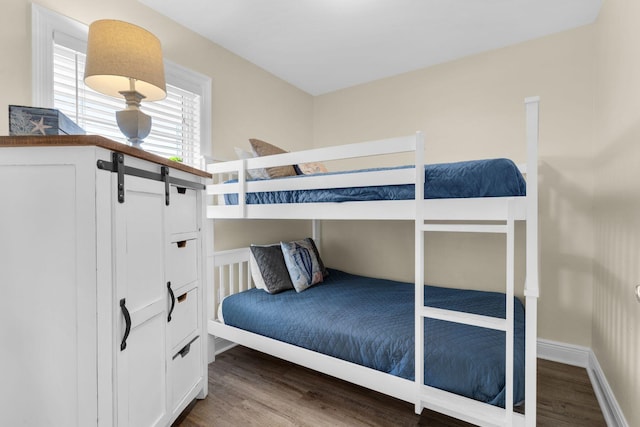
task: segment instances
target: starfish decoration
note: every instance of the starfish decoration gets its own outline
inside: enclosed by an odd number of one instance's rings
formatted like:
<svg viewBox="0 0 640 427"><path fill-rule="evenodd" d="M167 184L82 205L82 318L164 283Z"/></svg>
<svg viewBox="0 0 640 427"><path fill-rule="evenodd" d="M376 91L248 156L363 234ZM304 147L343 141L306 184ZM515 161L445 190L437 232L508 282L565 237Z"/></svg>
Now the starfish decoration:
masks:
<svg viewBox="0 0 640 427"><path fill-rule="evenodd" d="M46 134L45 130L52 127L53 126L45 125L44 122L44 117L41 117L40 121L36 122L32 120L30 121L34 126L32 130L31 129L31 133L37 132L38 131L42 133L42 135L46 135Z"/></svg>

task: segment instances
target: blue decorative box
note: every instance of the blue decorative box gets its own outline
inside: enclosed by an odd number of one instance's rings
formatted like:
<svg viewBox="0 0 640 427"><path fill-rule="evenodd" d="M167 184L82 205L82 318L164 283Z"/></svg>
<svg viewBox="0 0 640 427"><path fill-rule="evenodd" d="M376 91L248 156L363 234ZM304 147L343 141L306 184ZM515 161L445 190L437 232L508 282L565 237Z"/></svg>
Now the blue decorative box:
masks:
<svg viewBox="0 0 640 427"><path fill-rule="evenodd" d="M84 135L85 131L61 112L55 109L9 105L9 135Z"/></svg>

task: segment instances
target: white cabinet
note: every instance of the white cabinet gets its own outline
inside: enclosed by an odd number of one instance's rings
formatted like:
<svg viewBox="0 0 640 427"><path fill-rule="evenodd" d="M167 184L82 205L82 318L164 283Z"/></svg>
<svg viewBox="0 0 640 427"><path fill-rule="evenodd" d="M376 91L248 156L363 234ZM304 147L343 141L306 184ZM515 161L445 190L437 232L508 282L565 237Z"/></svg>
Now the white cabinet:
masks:
<svg viewBox="0 0 640 427"><path fill-rule="evenodd" d="M116 348L117 364L118 426L161 426L167 424L167 369L166 352L167 306L168 294L164 275L165 257L164 251L165 207L164 186L162 182L135 177L125 177L125 202L115 204L114 226L115 244L114 257L117 310Z"/></svg>
<svg viewBox="0 0 640 427"><path fill-rule="evenodd" d="M170 179L162 180L162 163L173 164L143 153L123 145L125 174L96 168L98 160L113 164L112 152L121 145L96 137L1 138L0 143L0 291L0 363L3 368L0 383L0 425L23 426L169 426L195 397L205 397L207 390L205 315L203 309L205 270L203 260L204 244L202 187L207 173L183 167L168 169ZM42 146L50 142L80 141L87 146ZM124 203L118 201L118 189L123 182ZM26 146L33 140L39 141L39 146Z"/></svg>

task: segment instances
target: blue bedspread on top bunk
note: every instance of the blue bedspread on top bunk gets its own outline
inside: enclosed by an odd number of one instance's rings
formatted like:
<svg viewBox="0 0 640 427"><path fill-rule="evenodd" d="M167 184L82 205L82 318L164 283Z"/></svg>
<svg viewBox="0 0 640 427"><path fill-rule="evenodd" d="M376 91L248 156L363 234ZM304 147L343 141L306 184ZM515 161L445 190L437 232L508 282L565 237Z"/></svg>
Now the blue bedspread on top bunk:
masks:
<svg viewBox="0 0 640 427"><path fill-rule="evenodd" d="M271 295L262 290L253 289L229 296L223 300L222 311L225 324L239 328L365 366L410 380L414 380L414 288L412 284L358 276L332 269L324 282L299 293L293 290ZM497 331L432 319L425 319L425 384L481 401L504 407L505 393L505 332ZM425 286L425 305L505 318L505 295L500 293ZM514 367L514 403L524 401L524 307L517 298L515 302Z"/></svg>
<svg viewBox="0 0 640 427"><path fill-rule="evenodd" d="M425 165L425 199L456 198L524 196L526 192L525 181L515 164L510 159L488 159L450 163ZM414 198L414 184L399 185L345 188L248 193L246 204L302 203L389 200L406 200ZM237 194L225 194L225 203L232 205L238 203ZM331 172L327 174L344 174L349 172ZM370 170L382 170L394 168L367 169ZM296 179L296 177L278 178L281 179ZM410 168L413 166L402 166L401 168Z"/></svg>

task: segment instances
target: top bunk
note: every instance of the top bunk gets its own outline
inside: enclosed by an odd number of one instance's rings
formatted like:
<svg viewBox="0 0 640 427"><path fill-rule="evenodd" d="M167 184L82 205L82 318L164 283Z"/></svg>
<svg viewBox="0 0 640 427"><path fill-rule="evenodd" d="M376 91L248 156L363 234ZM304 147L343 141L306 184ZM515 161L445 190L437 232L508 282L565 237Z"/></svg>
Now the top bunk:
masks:
<svg viewBox="0 0 640 427"><path fill-rule="evenodd" d="M279 154L211 164L206 169L214 176L214 183L207 186L207 194L213 196L206 215L211 218L278 219L343 219L457 221L488 221L525 220L537 210L538 97L525 99L527 157L526 164L516 166L510 159L475 160L444 164L424 164L424 135L420 132L409 136ZM410 152L412 164L395 167L375 168L336 172L324 172L267 179L254 179L257 171L312 163L340 161L377 156L392 156Z"/></svg>

